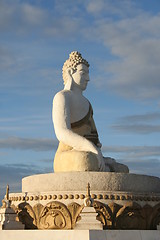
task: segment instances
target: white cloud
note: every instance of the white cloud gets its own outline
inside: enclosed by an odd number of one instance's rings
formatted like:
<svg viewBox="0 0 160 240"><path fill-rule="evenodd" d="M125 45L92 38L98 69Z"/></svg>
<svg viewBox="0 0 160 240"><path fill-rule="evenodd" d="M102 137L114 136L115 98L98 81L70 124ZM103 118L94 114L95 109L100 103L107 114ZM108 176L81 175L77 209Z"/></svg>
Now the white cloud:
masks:
<svg viewBox="0 0 160 240"><path fill-rule="evenodd" d="M33 115L31 116L22 116L18 117L6 118L1 117L0 122L1 123L16 122L20 121L18 122L23 122L24 125L24 121L30 124L44 124L48 123L48 118L46 116L38 115Z"/></svg>
<svg viewBox="0 0 160 240"><path fill-rule="evenodd" d="M79 32L79 25L83 22L83 18L79 18L76 14L80 11L78 7L78 2L75 4L61 2L55 1L52 7L48 9L43 8L40 4L36 4L18 1L13 1L8 0L0 2L0 31L5 33L7 32L14 35L11 36L28 36L28 34L32 34L35 36L41 36L41 38L52 37L61 37L63 36L73 38L77 37L73 34L75 31Z"/></svg>
<svg viewBox="0 0 160 240"><path fill-rule="evenodd" d="M159 173L160 165L160 161L159 159L155 159L151 158L149 159L140 159L136 161L135 160L125 161L124 159L123 163L128 165L129 168L131 173L142 174L154 176L160 177L160 171Z"/></svg>
<svg viewBox="0 0 160 240"><path fill-rule="evenodd" d="M15 149L24 150L42 151L52 151L57 148L58 144L58 142L57 140L42 138L27 138L11 137L7 137L9 138L1 139L0 140L0 149L10 149L17 150Z"/></svg>
<svg viewBox="0 0 160 240"><path fill-rule="evenodd" d="M126 15L130 16L133 14L135 14L135 5L133 1L127 0L115 1L117 0L98 0L100 1L92 0L88 0L86 8L89 13L96 17L98 16L101 17L107 14L107 16L114 15L119 17L128 16Z"/></svg>
<svg viewBox="0 0 160 240"><path fill-rule="evenodd" d="M5 165L0 165L0 201L0 203L3 198L4 197L7 184L9 184L10 190L10 192L21 192L21 181L23 177L35 174L43 173L40 171L38 166L32 165L20 164L22 165L14 164L7 164Z"/></svg>
<svg viewBox="0 0 160 240"><path fill-rule="evenodd" d="M103 146L102 149L103 152L117 153L125 155L125 159L127 159L127 157L132 157L132 160L134 157L134 160L138 159L140 157L146 158L147 157L160 157L160 146Z"/></svg>
<svg viewBox="0 0 160 240"><path fill-rule="evenodd" d="M73 19L72 19L69 17L61 17L63 18L55 19L51 19L50 25L49 23L44 29L44 33L49 36L60 37L64 36L67 37L71 37L69 38L74 39L78 36L76 34L72 34L79 31L78 29L80 24L80 22L77 18Z"/></svg>
<svg viewBox="0 0 160 240"><path fill-rule="evenodd" d="M131 173L152 175L160 177L160 170L159 172L160 166L160 146L105 146L101 148L103 149L102 150L105 154L103 155L111 156L115 158L117 162L119 162L125 164L129 167Z"/></svg>
<svg viewBox="0 0 160 240"><path fill-rule="evenodd" d="M26 3L20 3L20 1L13 1L15 2L9 0L5 1L2 0L0 4L0 30L5 32L9 30L12 32L16 33L16 31L24 33L27 29L28 32L30 27L41 27L47 20L47 12L44 10L36 6Z"/></svg>
<svg viewBox="0 0 160 240"><path fill-rule="evenodd" d="M102 0L98 1L90 0L85 3L81 1L72 1L68 2L60 1L54 1L51 8L44 8L39 4L28 3L24 1L13 1L7 0L0 3L0 28L3 33L12 34L12 36L20 36L24 34L29 37L34 36L39 37L39 39L51 39L55 40L64 38L68 42L74 41L79 39L89 40L87 44L91 42L102 44L110 50L110 59L106 55L106 61L99 62L101 72L99 84L100 87L104 89L107 88L127 98L149 100L160 100L160 80L159 82L160 70L159 66L160 58L160 14L152 15L138 8L133 1L127 0L120 1ZM0 58L0 66L3 70L11 68L17 71L28 71L25 75L32 70L31 64L36 68L33 58L29 59L24 58L25 52L22 57L20 54L4 50ZM44 68L43 74L48 74L48 79L51 79L51 69ZM38 77L33 73L34 78ZM31 79L29 75L28 79Z"/></svg>
<svg viewBox="0 0 160 240"><path fill-rule="evenodd" d="M10 50L6 48L1 46L0 49L0 68L1 70L5 70L5 71L14 66L15 64L15 59L14 55Z"/></svg>
<svg viewBox="0 0 160 240"><path fill-rule="evenodd" d="M132 123L135 122L133 123L142 122L140 121L145 122L150 122L159 120L160 122L160 112L147 112L149 113L139 114L131 115L123 117L119 120L122 122L129 122L131 121Z"/></svg>
<svg viewBox="0 0 160 240"><path fill-rule="evenodd" d="M34 130L34 132L40 128L42 129L43 127L46 128L46 126L50 127L52 131L53 130L51 117L51 113L50 111L46 113L48 114L40 115L19 115L18 113L17 117L15 114L15 117L1 117L0 120L0 139L4 138L5 142L7 137L10 138L11 136L11 131L13 135L14 133L12 132L18 132L21 134L25 131L33 133ZM50 107L51 109L51 104Z"/></svg>
<svg viewBox="0 0 160 240"><path fill-rule="evenodd" d="M113 126L112 124L112 129L114 129L116 131L120 131L124 133L124 132L129 133L135 133L142 134L159 133L160 131L160 125L156 125L142 124L130 124L126 125L128 124L123 125L119 124L114 124Z"/></svg>
<svg viewBox="0 0 160 240"><path fill-rule="evenodd" d="M34 25L39 26L43 24L47 19L47 12L46 12L41 8L36 7L32 5L25 3L22 5L21 6L21 11L22 17L24 21L25 22L30 25Z"/></svg>
<svg viewBox="0 0 160 240"><path fill-rule="evenodd" d="M117 19L112 16L107 16L108 12L101 16L96 16L93 25L88 29L84 31L88 39L94 39L104 44L110 51L112 58L100 63L99 66L101 74L99 86L105 88L105 87L125 97L134 99L153 100L160 99L160 79L159 81L160 71L159 65L160 59L160 14L152 15L143 11L138 11L134 8L131 12L136 13L131 16L123 16Z"/></svg>
<svg viewBox="0 0 160 240"><path fill-rule="evenodd" d="M132 115L123 117L118 120L118 121L119 122L114 124L110 127L116 131L120 131L124 133L124 132L129 133L147 134L154 133L159 133L160 131L160 113L158 112L151 112L149 113L142 114L136 115ZM150 122L153 124L148 124L148 122ZM154 123L155 121L156 123L156 124ZM158 125L157 123L158 121Z"/></svg>
<svg viewBox="0 0 160 240"><path fill-rule="evenodd" d="M104 8L105 7L109 6L107 5L109 4L105 4L103 0L98 0L100 1L88 1L87 9L89 13L96 14L100 13Z"/></svg>

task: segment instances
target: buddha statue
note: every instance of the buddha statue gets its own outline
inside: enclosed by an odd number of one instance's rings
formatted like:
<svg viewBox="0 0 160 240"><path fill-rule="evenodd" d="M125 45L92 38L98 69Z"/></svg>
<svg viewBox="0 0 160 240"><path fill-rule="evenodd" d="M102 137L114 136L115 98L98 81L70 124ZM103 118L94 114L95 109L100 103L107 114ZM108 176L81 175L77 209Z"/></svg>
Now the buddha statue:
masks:
<svg viewBox="0 0 160 240"><path fill-rule="evenodd" d="M55 133L59 141L59 145L54 159L54 172L90 171L113 172L129 172L128 167L122 164L118 163L112 158L107 158L103 157L101 150L101 146L93 117L93 110L91 104L88 99L84 97L83 93L86 88L89 81L89 63L84 59L82 57L80 53L75 51L69 55L69 59L67 59L63 66L62 70L64 83L64 89L56 94L53 100L53 104L52 115Z"/></svg>

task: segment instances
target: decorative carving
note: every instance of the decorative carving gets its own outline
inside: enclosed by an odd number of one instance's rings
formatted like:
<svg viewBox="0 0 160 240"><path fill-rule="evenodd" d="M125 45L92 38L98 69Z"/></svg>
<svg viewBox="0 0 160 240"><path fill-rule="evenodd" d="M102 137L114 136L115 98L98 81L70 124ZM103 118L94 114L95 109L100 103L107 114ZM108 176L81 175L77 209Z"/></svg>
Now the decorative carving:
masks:
<svg viewBox="0 0 160 240"><path fill-rule="evenodd" d="M146 219L146 214L144 210L139 204L135 203L131 203L130 205L124 206L117 212L116 217L115 225L116 229L146 229L146 224L147 226Z"/></svg>
<svg viewBox="0 0 160 240"><path fill-rule="evenodd" d="M117 204L113 202L107 205L99 201L94 201L93 206L98 214L97 218L103 225L105 229L141 229L152 230L156 229L160 222L160 203L153 207L147 204L142 207L135 202L129 202L124 206ZM10 206L14 209L18 216L18 220L25 224L25 229L73 229L77 221L80 220L80 214L84 206L74 202L71 203L67 206L60 202L57 201L53 201L44 206L41 204L37 204L32 207L27 203L23 202L16 207L13 205Z"/></svg>
<svg viewBox="0 0 160 240"><path fill-rule="evenodd" d="M75 199L79 199L79 194L75 194Z"/></svg>
<svg viewBox="0 0 160 240"><path fill-rule="evenodd" d="M53 197L54 201L57 197L57 195L53 195L52 199Z"/></svg>
<svg viewBox="0 0 160 240"><path fill-rule="evenodd" d="M19 221L23 223L24 225L25 223L25 229L36 229L37 227L36 215L35 214L33 209L28 203L24 202L22 203L20 203L16 209L15 209L18 216Z"/></svg>
<svg viewBox="0 0 160 240"><path fill-rule="evenodd" d="M125 195L119 194L108 194L101 193L97 194L91 194L91 197L94 199L107 199L114 200L112 199L119 200L125 200L146 201L153 201L157 202L160 201L160 195L158 194L153 196L151 195L137 195L129 194ZM57 198L61 199L62 198L62 194L57 195L59 196L55 195L51 195L45 196L47 195L41 196L43 195L37 196L33 196L27 197L29 196L24 197L23 194L21 197L20 195L12 197L9 197L9 200L15 201L19 201L24 200L29 201L30 197L33 197L35 201L36 200L49 200L52 198L55 200ZM84 194L74 194L76 195L70 194L65 194L65 197L63 196L64 199L68 199L66 198L73 199L78 199L79 197L82 199L85 197Z"/></svg>
<svg viewBox="0 0 160 240"><path fill-rule="evenodd" d="M107 211L110 209L107 209L107 205L104 204L100 202L96 201L94 201L93 204L93 206L98 214L97 219L97 220L101 221L101 222L104 226L105 228L107 225L107 220L111 219L110 218L111 212Z"/></svg>
<svg viewBox="0 0 160 240"><path fill-rule="evenodd" d="M80 194L80 199L84 199L85 197L85 195L84 194Z"/></svg>
<svg viewBox="0 0 160 240"><path fill-rule="evenodd" d="M35 214L35 222L38 229L40 224L39 222L42 211L44 207L42 206L44 205L37 203L39 204L37 204L33 206L33 210Z"/></svg>
<svg viewBox="0 0 160 240"><path fill-rule="evenodd" d="M56 201L52 201L45 206L43 208L40 215L39 220L39 229L71 229L71 218L70 213L66 206L65 205L61 203Z"/></svg>
<svg viewBox="0 0 160 240"><path fill-rule="evenodd" d="M54 201L56 202L51 202L44 206L41 204L37 204L32 208L29 204L24 202L24 203L19 204L17 208L16 209L14 205L12 205L12 207L16 212L18 216L18 220L25 224L25 229L71 229L71 218L70 213L66 206L64 204Z"/></svg>
<svg viewBox="0 0 160 240"><path fill-rule="evenodd" d="M156 229L158 224L160 223L160 204L159 204L154 207L149 206L151 205L146 205L142 207L138 204L136 202L132 202L124 206L118 204L112 203L108 205L106 205L100 202L96 201L95 200L93 205L96 210L98 214L97 219L100 220L103 225L104 225L104 229L149 229Z"/></svg>
<svg viewBox="0 0 160 240"><path fill-rule="evenodd" d="M74 199L74 195L73 194L69 194L68 198L69 196L69 199Z"/></svg>
<svg viewBox="0 0 160 240"><path fill-rule="evenodd" d="M108 205L106 205L100 202L96 201L95 200L93 205L95 209L98 214L97 219L104 225L104 229L113 229L115 228L116 214L117 212L122 206L115 203L112 203Z"/></svg>
<svg viewBox="0 0 160 240"><path fill-rule="evenodd" d="M151 221L150 225L151 229L157 229L157 225L159 225L160 223L160 203L158 204L157 205L153 207L151 218L152 218Z"/></svg>
<svg viewBox="0 0 160 240"><path fill-rule="evenodd" d="M79 221L81 219L80 214L84 206L82 204L82 206L75 202L71 203L68 205L68 208L70 212L72 220L72 229L73 229L77 221Z"/></svg>

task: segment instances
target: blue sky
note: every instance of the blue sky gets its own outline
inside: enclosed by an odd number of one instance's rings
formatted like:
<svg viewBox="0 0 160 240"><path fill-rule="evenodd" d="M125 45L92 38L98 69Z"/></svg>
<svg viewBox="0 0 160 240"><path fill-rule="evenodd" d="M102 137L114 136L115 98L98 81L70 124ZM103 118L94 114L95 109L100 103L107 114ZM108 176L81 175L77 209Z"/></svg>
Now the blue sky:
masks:
<svg viewBox="0 0 160 240"><path fill-rule="evenodd" d="M146 174L160 177L160 66L160 0L154 0L131 0L85 0L70 1L52 0L24 0L0 0L0 118L0 199L5 193L5 189L8 182L12 192L21 191L21 178L28 175L49 172L53 172L53 159L58 143L55 136L51 116L52 100L55 93L63 88L61 69L70 52L75 50L79 51L90 64L90 81L85 94L90 100L94 109L94 116L101 141L103 146L102 150L104 155L115 158L119 161L128 165L132 173Z"/></svg>

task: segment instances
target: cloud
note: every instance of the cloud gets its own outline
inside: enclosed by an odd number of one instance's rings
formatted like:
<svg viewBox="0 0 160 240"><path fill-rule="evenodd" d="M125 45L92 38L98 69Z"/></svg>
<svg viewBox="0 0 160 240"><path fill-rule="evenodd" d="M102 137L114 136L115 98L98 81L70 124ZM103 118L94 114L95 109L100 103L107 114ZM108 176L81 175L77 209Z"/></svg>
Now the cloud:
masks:
<svg viewBox="0 0 160 240"><path fill-rule="evenodd" d="M8 183L10 187L10 192L21 192L21 181L23 177L35 174L39 174L43 172L41 171L40 171L38 166L34 165L30 165L22 164L21 165L17 164L8 164L4 165L0 165L0 201L2 200L5 194L5 190Z"/></svg>
<svg viewBox="0 0 160 240"><path fill-rule="evenodd" d="M42 7L42 5L37 3L32 3L25 1L21 1L15 0L14 2L9 0L4 1L2 0L0 4L0 31L5 33L9 32L15 35L22 36L27 36L28 33L32 33L34 36L38 34L42 37L48 37L52 36L56 37L60 36L65 36L65 37L69 36L73 38L74 34L72 35L70 34L77 30L79 25L83 19L82 17L81 21L76 14L79 12L78 7L78 3L67 3L55 1L55 3L50 3L51 7Z"/></svg>
<svg viewBox="0 0 160 240"><path fill-rule="evenodd" d="M84 30L88 39L94 39L104 44L104 45L110 52L111 56L106 56L106 60L99 65L99 72L101 72L101 78L100 87L107 88L126 98L130 98L138 100L160 100L160 80L159 82L160 70L159 66L160 58L160 14L154 15L143 11L137 8L133 8L132 11L133 15L129 16L124 15L120 18L117 18L112 15L103 14L101 15L95 15L95 19L92 26L88 29ZM104 4L104 0L100 2ZM125 13L125 9L123 9Z"/></svg>
<svg viewBox="0 0 160 240"><path fill-rule="evenodd" d="M31 5L31 4L18 1L15 0L13 4L13 2L9 0L5 1L2 0L0 4L0 30L5 32L9 30L11 30L11 32L24 33L26 30L29 31L29 28L33 27L37 28L43 26L47 19L47 12L44 10L36 6Z"/></svg>
<svg viewBox="0 0 160 240"><path fill-rule="evenodd" d="M93 0L89 0L88 2L87 0L87 4L86 8L89 13L94 15L95 17L100 16L102 17L107 14L109 16L113 15L121 17L123 16L123 17L127 15L130 16L135 13L135 4L133 1L127 0L118 1L108 0L98 0L100 1Z"/></svg>
<svg viewBox="0 0 160 240"><path fill-rule="evenodd" d="M159 133L160 131L160 125L138 124L121 125L117 125L119 124L115 125L112 125L112 127L115 131L119 131L125 133L125 132L128 133L140 134L144 134Z"/></svg>
<svg viewBox="0 0 160 240"><path fill-rule="evenodd" d="M24 22L25 22L29 25L41 26L46 19L47 17L47 12L45 12L42 8L38 8L36 5L36 7L32 5L24 3L24 4L21 5L21 12Z"/></svg>
<svg viewBox="0 0 160 240"><path fill-rule="evenodd" d="M53 159L40 159L39 161L43 163L50 163L48 164L53 163Z"/></svg>
<svg viewBox="0 0 160 240"><path fill-rule="evenodd" d="M96 82L102 89L108 89L126 98L130 98L138 100L159 100L160 96L160 80L159 82L160 70L159 66L160 58L160 14L153 15L138 8L133 1L126 0L117 2L109 0L91 1L87 1L85 4L80 1L72 1L68 2L60 1L55 1L49 4L50 6L44 8L41 4L37 2L33 4L22 1L13 1L8 0L0 2L0 29L3 34L6 33L8 39L8 34L12 36L29 36L30 41L33 36L42 40L50 39L54 41L60 39L66 39L65 43L70 43L82 37L87 45L91 42L102 44L109 50L107 55L99 65L98 78L101 80ZM36 84L36 90L41 89L44 82L43 76L45 75L49 86L51 84L53 75L57 76L52 68L40 66L38 70L33 58L24 58L25 52L22 56L14 50L13 52L9 49L3 47L0 63L1 69L16 69L16 71L23 71L23 81L27 84L36 79L40 80L40 85ZM16 81L17 86L21 86L21 82L16 80L9 86L14 86ZM42 53L42 46L36 51ZM35 75L35 67L37 71Z"/></svg>
<svg viewBox="0 0 160 240"><path fill-rule="evenodd" d="M160 146L104 146L103 148L102 146L102 151L109 156L114 157L118 163L119 162L125 164L129 167L131 173L141 174L157 176L160 177L160 170L159 172L160 166Z"/></svg>
<svg viewBox="0 0 160 240"><path fill-rule="evenodd" d="M160 122L160 113L158 112L150 112L152 113L147 113L143 114L126 116L122 118L119 119L118 123L114 124L111 126L113 130L129 133L148 134L155 133L159 133L160 131L160 124L153 124L154 121L156 121ZM152 124L147 124L147 122L152 122Z"/></svg>
<svg viewBox="0 0 160 240"><path fill-rule="evenodd" d="M14 66L15 64L15 59L14 55L10 50L5 47L2 47L1 45L0 50L0 69L2 70L6 70Z"/></svg>
<svg viewBox="0 0 160 240"><path fill-rule="evenodd" d="M158 112L151 112L149 113L150 112L143 114L132 115L123 117L120 120L123 122L130 122L134 123L133 122L135 123L143 121L147 122L159 120L160 122L160 113Z"/></svg>
<svg viewBox="0 0 160 240"><path fill-rule="evenodd" d="M53 149L57 149L58 144L57 140L41 138L42 139L36 138L26 138L12 137L8 137L4 139L0 139L0 148L3 149L11 149L16 150L14 149L24 150L43 151L53 151ZM117 153L122 154L126 154L127 158L129 156L136 159L136 158L141 157L149 157L160 156L160 146L103 146L102 149L103 152ZM49 162L51 161L50 159L46 160L46 159L40 161L45 162L45 161Z"/></svg>
<svg viewBox="0 0 160 240"><path fill-rule="evenodd" d="M37 138L39 139L33 138L27 138L11 137L7 137L9 138L1 139L0 140L0 149L11 149L16 150L14 149L25 150L42 151L53 151L53 149L56 149L58 145L58 141L57 140L42 138Z"/></svg>
<svg viewBox="0 0 160 240"><path fill-rule="evenodd" d="M138 174L143 174L147 175L160 177L160 171L159 173L160 165L160 161L159 159L155 159L151 158L149 159L145 159L147 160L142 159L136 160L138 161L133 160L127 161L123 160L123 163L128 165L127 166L129 167L130 171L130 172Z"/></svg>
<svg viewBox="0 0 160 240"><path fill-rule="evenodd" d="M7 136L10 137L6 132L17 131L21 132L25 130L35 130L35 128L37 128L42 127L47 125L51 127L52 123L51 117L51 113L47 113L47 115L26 115L28 116L23 115L15 117L7 118L9 117L1 117L0 122L0 140L2 137L6 138Z"/></svg>
<svg viewBox="0 0 160 240"><path fill-rule="evenodd" d="M0 120L1 125L3 123L12 123L23 122L24 125L24 122L28 124L48 124L50 121L50 119L47 119L49 118L43 115L32 115L30 116L23 116L8 118L5 117L4 119L3 116Z"/></svg>
<svg viewBox="0 0 160 240"><path fill-rule="evenodd" d="M103 146L102 149L103 152L115 153L124 154L122 155L126 157L124 158L131 158L138 159L139 157L143 158L150 157L160 157L160 146Z"/></svg>
<svg viewBox="0 0 160 240"><path fill-rule="evenodd" d="M68 36L74 32L76 32L79 25L78 26L78 22L76 18L74 21L69 18L65 17L62 18L64 19L58 19L55 21L53 20L51 24L49 25L51 26L46 27L45 31L44 31L46 35L51 36L59 36L61 37L66 35L67 36ZM77 37L76 36L76 35L71 35L72 39Z"/></svg>
<svg viewBox="0 0 160 240"><path fill-rule="evenodd" d="M47 93L53 89L58 89L57 79L62 79L61 70L61 66L62 62L58 63L60 61L62 48L63 43L71 42L80 35L80 27L79 27L84 20L80 20L75 11L73 15L69 14L72 9L68 6L68 13L64 14L60 6L58 8L58 1L54 3L50 3L43 5L39 2L23 1L15 0L14 2L10 0L2 0L0 3L0 32L2 37L0 41L0 66L1 74L0 89L4 88L7 93L11 91L17 94L28 95L43 95L45 90ZM55 42L60 39L65 41L60 45L59 41ZM51 4L53 7L45 7ZM75 4L67 4L72 6ZM59 44L61 49L59 49L58 45Z"/></svg>

